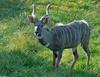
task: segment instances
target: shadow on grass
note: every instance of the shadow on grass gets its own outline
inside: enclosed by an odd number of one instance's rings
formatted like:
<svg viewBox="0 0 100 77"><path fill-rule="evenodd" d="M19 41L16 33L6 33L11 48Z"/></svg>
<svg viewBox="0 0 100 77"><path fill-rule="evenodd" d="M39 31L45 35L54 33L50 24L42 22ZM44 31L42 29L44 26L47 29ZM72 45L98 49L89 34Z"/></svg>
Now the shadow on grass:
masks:
<svg viewBox="0 0 100 77"><path fill-rule="evenodd" d="M58 72L53 72L52 67L52 62L47 60L47 59L36 55L39 53L27 52L13 51L7 52L3 51L5 52L0 52L0 76L4 76L15 77L98 77L95 73L81 70L77 70L69 71L68 67L67 69L63 66L60 67Z"/></svg>
<svg viewBox="0 0 100 77"><path fill-rule="evenodd" d="M36 55L35 53L31 52L27 52L13 51L8 52L4 51L2 52L0 52L0 76L4 76L17 77L24 77L30 75L30 77L39 76L44 73L45 73L51 69L51 68L49 70L49 66L50 68L51 66L46 65L49 64L51 65L50 62L45 59L41 57ZM47 67L48 69L46 69Z"/></svg>
<svg viewBox="0 0 100 77"><path fill-rule="evenodd" d="M66 77L66 76L69 77L100 77L95 74L96 73L90 72L86 70L82 71L84 70L74 70L70 72L67 72L65 76Z"/></svg>

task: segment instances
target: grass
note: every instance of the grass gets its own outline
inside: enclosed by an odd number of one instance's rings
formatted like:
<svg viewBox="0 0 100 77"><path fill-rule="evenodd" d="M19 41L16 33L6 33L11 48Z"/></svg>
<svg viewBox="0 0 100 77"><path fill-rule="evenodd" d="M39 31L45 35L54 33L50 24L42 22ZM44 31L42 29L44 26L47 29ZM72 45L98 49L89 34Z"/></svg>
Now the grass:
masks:
<svg viewBox="0 0 100 77"><path fill-rule="evenodd" d="M35 37L34 39L34 26L27 20L27 16L31 14L32 8L31 6L33 2L37 4L37 13L38 17L40 17L44 14L45 10L45 6L49 3L48 2L47 0L0 0L0 77L46 77L100 77L100 51L99 53L100 47L100 9L100 2L97 0L62 0L64 1L59 0L51 1L52 5L52 9L50 9L50 16L52 17L52 21L50 25L49 24L50 29L56 22L59 22L68 23L74 20L84 19L88 22L91 29L91 36L90 43L91 57L90 64L88 68L86 66L86 55L82 48L79 46L78 48L79 58L72 72L69 69L71 65L72 59L73 61L73 56L71 50L67 49L64 51L63 56L63 57L60 64L59 71L54 73L52 70L52 52L48 49L41 45Z"/></svg>

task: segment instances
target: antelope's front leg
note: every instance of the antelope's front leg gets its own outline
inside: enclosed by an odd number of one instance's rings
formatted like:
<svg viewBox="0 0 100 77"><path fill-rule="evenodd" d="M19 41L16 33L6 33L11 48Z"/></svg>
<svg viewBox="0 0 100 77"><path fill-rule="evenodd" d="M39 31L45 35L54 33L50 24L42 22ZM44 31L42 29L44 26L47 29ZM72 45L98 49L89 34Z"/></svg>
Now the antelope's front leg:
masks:
<svg viewBox="0 0 100 77"><path fill-rule="evenodd" d="M56 63L57 57L57 55L54 51L53 54L53 69L55 70Z"/></svg>
<svg viewBox="0 0 100 77"><path fill-rule="evenodd" d="M59 64L62 57L62 52L58 52L57 54L57 58L55 66L56 70L59 66Z"/></svg>
<svg viewBox="0 0 100 77"><path fill-rule="evenodd" d="M72 51L73 51L74 59L73 63L72 64L71 68L72 70L78 58L77 48L73 48Z"/></svg>

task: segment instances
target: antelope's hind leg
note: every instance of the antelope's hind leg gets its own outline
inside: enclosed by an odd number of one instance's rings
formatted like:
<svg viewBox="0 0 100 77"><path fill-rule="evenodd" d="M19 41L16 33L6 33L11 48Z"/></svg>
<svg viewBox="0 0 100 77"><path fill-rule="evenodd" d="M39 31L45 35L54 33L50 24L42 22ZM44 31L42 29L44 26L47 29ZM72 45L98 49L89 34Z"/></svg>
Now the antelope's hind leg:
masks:
<svg viewBox="0 0 100 77"><path fill-rule="evenodd" d="M89 65L90 55L90 51L88 45L84 45L82 46L87 55L87 65Z"/></svg>
<svg viewBox="0 0 100 77"><path fill-rule="evenodd" d="M89 36L86 37L86 38L82 40L82 44L81 42L82 47L86 53L87 55L87 65L89 65L90 55L90 50L88 44L89 46Z"/></svg>

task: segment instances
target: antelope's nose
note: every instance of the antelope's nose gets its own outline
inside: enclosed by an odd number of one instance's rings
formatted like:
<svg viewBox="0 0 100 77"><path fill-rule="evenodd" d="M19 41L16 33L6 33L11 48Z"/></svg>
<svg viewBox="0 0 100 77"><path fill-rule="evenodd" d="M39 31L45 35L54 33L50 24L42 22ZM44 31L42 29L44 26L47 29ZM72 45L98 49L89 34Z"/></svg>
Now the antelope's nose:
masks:
<svg viewBox="0 0 100 77"><path fill-rule="evenodd" d="M41 34L40 33L36 31L35 33L37 36L41 36Z"/></svg>
<svg viewBox="0 0 100 77"><path fill-rule="evenodd" d="M35 34L37 35L38 33L36 30Z"/></svg>

